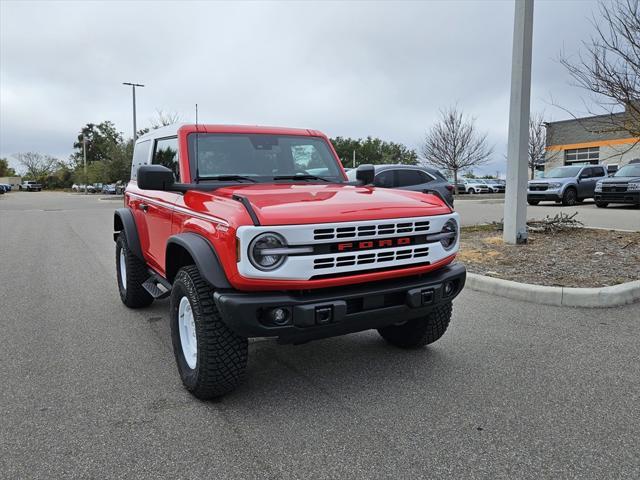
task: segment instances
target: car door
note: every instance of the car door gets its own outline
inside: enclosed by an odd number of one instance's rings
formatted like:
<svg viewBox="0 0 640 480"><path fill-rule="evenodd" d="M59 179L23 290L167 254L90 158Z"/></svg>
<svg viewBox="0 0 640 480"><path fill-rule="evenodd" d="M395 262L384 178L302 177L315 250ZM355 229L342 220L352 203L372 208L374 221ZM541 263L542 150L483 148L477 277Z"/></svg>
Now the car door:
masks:
<svg viewBox="0 0 640 480"><path fill-rule="evenodd" d="M591 167L586 167L579 173L578 182L577 186L578 198L581 199L592 196L595 188L595 184L593 183L592 172Z"/></svg>
<svg viewBox="0 0 640 480"><path fill-rule="evenodd" d="M138 226L140 239L144 254L148 264L157 271L163 274L165 273L165 261L166 243L172 231L172 220L173 206L177 201L179 194L175 192L171 192L156 190L138 190L135 193L136 198L132 205ZM169 137L153 140L151 147L151 164L166 166L172 170L176 176L176 181L180 182L179 162L177 137Z"/></svg>
<svg viewBox="0 0 640 480"><path fill-rule="evenodd" d="M598 182L603 179L607 177L607 173L605 169L605 167L599 166L595 167L592 167L593 188L590 192L590 197L594 197L595 195L595 187Z"/></svg>
<svg viewBox="0 0 640 480"><path fill-rule="evenodd" d="M406 190L416 191L420 191L422 192L429 188L428 183L432 182L433 178L427 174L419 170L415 169L404 168L396 170L397 179L396 183L398 188Z"/></svg>
<svg viewBox="0 0 640 480"><path fill-rule="evenodd" d="M373 184L377 187L386 188L395 188L397 185L395 173L395 170L391 169L387 169L389 170L384 170L376 175L375 175Z"/></svg>

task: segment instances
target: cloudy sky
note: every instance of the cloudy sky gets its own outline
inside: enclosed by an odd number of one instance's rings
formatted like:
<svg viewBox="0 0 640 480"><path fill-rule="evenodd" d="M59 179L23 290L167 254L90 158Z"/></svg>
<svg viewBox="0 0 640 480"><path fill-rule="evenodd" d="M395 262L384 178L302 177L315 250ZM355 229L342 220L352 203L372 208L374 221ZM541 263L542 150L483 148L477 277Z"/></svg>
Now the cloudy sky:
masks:
<svg viewBox="0 0 640 480"><path fill-rule="evenodd" d="M376 136L416 147L443 107L457 103L488 135L495 148L494 162L482 169L487 172L504 171L508 119L513 1L308 2L100 1L0 1L0 157L23 151L37 151L65 158L71 153L74 138L84 123L111 120L126 135L131 137L131 91L120 83L128 80L147 85L138 91L138 127L147 126L157 110L178 113L184 121L194 121L194 105L198 102L201 122L293 126L319 129L331 136ZM553 105L552 99L577 113L583 112L583 92L570 85L570 79L557 60L561 52L575 53L592 32L590 17L597 4L587 0L535 0L532 111L545 111L547 120L567 119L568 114Z"/></svg>

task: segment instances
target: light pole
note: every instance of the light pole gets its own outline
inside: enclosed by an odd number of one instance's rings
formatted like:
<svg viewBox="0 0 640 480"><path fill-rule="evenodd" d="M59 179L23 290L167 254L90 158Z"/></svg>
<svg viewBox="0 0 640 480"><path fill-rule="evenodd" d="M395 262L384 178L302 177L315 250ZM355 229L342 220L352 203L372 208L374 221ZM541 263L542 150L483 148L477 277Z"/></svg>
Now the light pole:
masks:
<svg viewBox="0 0 640 480"><path fill-rule="evenodd" d="M530 107L533 19L534 0L515 0L515 7L512 64L508 143L507 176L505 197L503 239L506 244L523 244L527 242L526 210L528 131Z"/></svg>
<svg viewBox="0 0 640 480"><path fill-rule="evenodd" d="M82 135L83 149L83 154L84 176L84 193L86 194L88 193L87 182L87 165L86 144L86 137L84 133L84 131Z"/></svg>
<svg viewBox="0 0 640 480"><path fill-rule="evenodd" d="M123 85L127 85L132 87L133 105L133 140L134 144L137 139L136 115L136 93L135 91L136 87L143 87L146 85L127 82L123 82Z"/></svg>

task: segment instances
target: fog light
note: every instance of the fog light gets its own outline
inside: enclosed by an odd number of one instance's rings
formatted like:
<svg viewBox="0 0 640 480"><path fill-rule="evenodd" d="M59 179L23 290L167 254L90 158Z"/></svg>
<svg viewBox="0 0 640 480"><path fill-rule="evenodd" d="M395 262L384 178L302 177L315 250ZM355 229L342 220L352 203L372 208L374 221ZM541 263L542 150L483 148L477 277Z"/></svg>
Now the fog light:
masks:
<svg viewBox="0 0 640 480"><path fill-rule="evenodd" d="M288 309L280 307L277 307L270 310L269 311L268 315L271 323L278 326L282 326L288 324L290 320L290 315Z"/></svg>
<svg viewBox="0 0 640 480"><path fill-rule="evenodd" d="M454 282L446 282L444 286L444 294L443 296L447 297L451 295L455 290L455 286Z"/></svg>

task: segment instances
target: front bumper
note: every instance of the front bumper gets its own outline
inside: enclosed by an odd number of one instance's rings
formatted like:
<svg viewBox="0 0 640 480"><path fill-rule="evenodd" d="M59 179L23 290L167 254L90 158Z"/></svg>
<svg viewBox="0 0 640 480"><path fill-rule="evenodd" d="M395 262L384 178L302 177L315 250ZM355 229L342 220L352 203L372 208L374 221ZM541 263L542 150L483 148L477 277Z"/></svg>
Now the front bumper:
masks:
<svg viewBox="0 0 640 480"><path fill-rule="evenodd" d="M537 191L527 190L527 200L544 201L558 201L562 199L562 191L558 189L559 190L551 190Z"/></svg>
<svg viewBox="0 0 640 480"><path fill-rule="evenodd" d="M625 192L596 192L594 198L596 202L615 203L636 204L640 204L640 191L630 191Z"/></svg>
<svg viewBox="0 0 640 480"><path fill-rule="evenodd" d="M397 324L425 315L436 306L453 300L463 288L466 278L466 269L461 263L454 263L433 272L417 277L303 292L281 292L249 293L234 291L215 291L214 299L225 323L237 334L244 337L278 337L279 343L297 343ZM274 325L269 316L269 312L278 306L287 312L288 324L280 326ZM454 289L447 294L444 287L450 283Z"/></svg>

